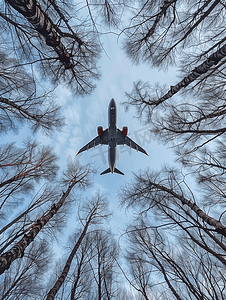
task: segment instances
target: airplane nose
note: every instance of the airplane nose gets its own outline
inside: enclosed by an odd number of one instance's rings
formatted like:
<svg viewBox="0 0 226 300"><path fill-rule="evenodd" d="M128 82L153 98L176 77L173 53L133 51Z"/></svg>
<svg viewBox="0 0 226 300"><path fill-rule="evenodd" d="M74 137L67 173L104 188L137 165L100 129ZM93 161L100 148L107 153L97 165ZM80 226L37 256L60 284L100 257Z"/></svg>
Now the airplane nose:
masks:
<svg viewBox="0 0 226 300"><path fill-rule="evenodd" d="M110 105L113 106L114 105L115 107L116 103L114 98L112 98L110 102Z"/></svg>

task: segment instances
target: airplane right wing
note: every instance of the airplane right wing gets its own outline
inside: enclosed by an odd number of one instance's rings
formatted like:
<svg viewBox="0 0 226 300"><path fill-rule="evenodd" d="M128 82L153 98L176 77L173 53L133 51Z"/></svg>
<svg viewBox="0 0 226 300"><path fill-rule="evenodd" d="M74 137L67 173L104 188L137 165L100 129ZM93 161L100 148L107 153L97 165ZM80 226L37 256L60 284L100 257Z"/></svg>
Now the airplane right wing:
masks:
<svg viewBox="0 0 226 300"><path fill-rule="evenodd" d="M148 155L146 151L140 146L127 136L126 137L120 129L117 129L117 145L125 145L125 144L131 148L132 148L145 154Z"/></svg>
<svg viewBox="0 0 226 300"><path fill-rule="evenodd" d="M92 148L100 144L103 145L101 144L106 145L108 145L108 129L107 129L102 132L101 136L99 136L99 135L92 140L83 147L78 151L77 155L82 152L90 149L91 148Z"/></svg>

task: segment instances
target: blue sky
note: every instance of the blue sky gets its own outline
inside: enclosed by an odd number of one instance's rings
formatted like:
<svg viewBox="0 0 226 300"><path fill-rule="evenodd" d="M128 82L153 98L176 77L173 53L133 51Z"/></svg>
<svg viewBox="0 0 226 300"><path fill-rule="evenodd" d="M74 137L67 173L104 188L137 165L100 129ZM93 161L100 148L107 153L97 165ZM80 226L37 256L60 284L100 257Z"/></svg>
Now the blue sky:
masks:
<svg viewBox="0 0 226 300"><path fill-rule="evenodd" d="M33 137L39 140L44 144L51 145L56 153L59 157L59 163L62 169L65 169L67 162L78 160L82 165L92 161L97 168L98 172L94 179L94 184L87 194L91 196L97 192L107 193L110 201L110 208L114 213L111 222L112 231L117 232L123 228L128 218L123 209L119 210L119 201L117 193L120 186L130 182L133 177L133 172L150 167L151 169L158 170L165 164L173 165L175 163L173 153L163 145L153 141L148 130L148 127L143 125L135 118L135 111L132 107L128 112L125 112L124 107L119 103L125 100L125 91L130 92L133 86L133 82L139 80L148 81L153 84L158 82L169 86L177 82L175 69L165 72L151 69L144 65L137 66L132 64L123 52L122 45L122 39L113 34L105 34L101 38L105 52L102 52L102 57L99 63L102 75L100 80L96 82L97 87L91 95L82 98L73 96L71 92L64 85L59 85L55 92L56 96L56 101L62 105L67 124L61 132L57 132L50 138L45 136L40 132ZM103 171L108 168L108 146L99 146L76 156L77 151L97 135L97 126L102 125L105 129L108 124L108 106L112 97L116 100L118 111L118 127L128 126L129 131L128 135L145 149L149 155L149 157L126 146L118 146L118 153L117 168L122 171L125 175L114 174L98 175ZM28 128L24 125L16 136L11 134L2 138L6 142L17 140L17 146L21 146L21 142L31 134Z"/></svg>
<svg viewBox="0 0 226 300"><path fill-rule="evenodd" d="M123 211L118 209L119 201L117 197L117 192L120 186L130 182L133 176L131 173L149 167L155 169L160 169L165 163L174 164L174 158L171 150L151 139L148 127L139 123L135 117L135 110L131 109L126 113L120 102L125 101L125 91L130 92L134 81L140 79L144 81L148 81L152 84L157 82L169 84L175 83L175 78L172 77L172 70L170 73L160 72L156 70L150 69L146 66L134 66L125 56L116 36L108 34L102 38L103 45L107 55L103 51L100 63L102 76L94 92L90 96L81 98L75 98L68 89L62 86L58 86L56 93L58 96L57 100L63 107L63 111L66 118L67 125L62 132L55 134L52 139L44 137L39 133L38 137L43 143L52 145L56 153L60 158L60 164L62 168L65 168L67 162L79 160L82 165L92 161L98 169L98 173L94 179L94 185L89 192L91 195L98 191L107 193L110 201L110 208L114 213L111 222L112 231L116 232L123 228L128 218ZM129 130L128 135L143 147L149 155L149 157L126 146L122 146L118 147L118 153L117 168L122 171L125 175L111 174L100 176L101 172L108 168L108 146L98 146L94 149L91 149L76 156L77 151L97 135L97 128L100 124L106 129L108 122L108 106L112 97L116 100L118 111L118 127L128 126Z"/></svg>
<svg viewBox="0 0 226 300"><path fill-rule="evenodd" d="M121 39L118 40L116 35L110 34L102 35L101 39L105 52L102 52L102 57L99 63L102 75L100 80L96 82L97 87L91 95L82 98L73 96L69 89L62 85L58 86L55 92L57 102L62 105L67 124L61 132L56 132L51 138L43 135L41 132L32 137L44 144L52 146L59 158L59 162L61 169L66 169L67 163L78 160L82 165L92 161L97 168L97 174L94 178L94 184L85 194L86 197L91 197L98 192L107 194L110 205L110 210L113 214L110 220L110 228L117 238L121 235L128 224L132 216L131 212L119 207L119 200L117 194L120 187L130 182L133 177L133 172L149 167L155 170L160 170L164 164L175 165L174 158L172 151L152 139L148 131L148 127L143 125L135 118L135 110L132 108L126 112L120 102L125 101L125 92L130 92L133 86L133 82L139 80L148 81L153 84L158 82L162 84L173 85L177 81L175 69L172 69L168 72L160 72L157 70L151 69L144 65L137 66L132 64L126 57L122 48ZM101 125L106 128L108 124L108 108L111 98L115 98L117 105L118 117L117 124L120 129L124 126L128 126L129 131L127 135L145 149L149 155L149 157L126 146L118 146L118 153L117 168L122 171L125 175L114 174L98 175L103 171L108 168L108 146L99 146L76 156L77 151L97 135L97 127ZM68 248L62 248L68 245L68 236L79 226L77 222L77 207L75 206L63 235L63 239L53 241L56 258L61 257L63 252L68 251ZM20 146L22 141L32 134L26 126L23 126L17 135L10 134L2 138L7 142L17 140L17 145ZM123 239L119 239L120 245L123 246Z"/></svg>

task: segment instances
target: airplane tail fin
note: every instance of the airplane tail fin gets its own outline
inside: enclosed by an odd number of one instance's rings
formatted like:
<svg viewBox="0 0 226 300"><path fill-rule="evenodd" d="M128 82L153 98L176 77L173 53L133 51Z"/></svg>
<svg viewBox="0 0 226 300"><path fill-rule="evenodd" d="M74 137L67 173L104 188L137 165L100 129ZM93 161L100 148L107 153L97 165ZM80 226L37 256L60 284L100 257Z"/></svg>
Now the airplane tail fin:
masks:
<svg viewBox="0 0 226 300"><path fill-rule="evenodd" d="M101 175L108 174L106 173L111 173L111 171L109 167L108 169L107 169L100 174ZM116 168L115 167L114 172L119 174L124 175L124 173L123 173L119 170Z"/></svg>
<svg viewBox="0 0 226 300"><path fill-rule="evenodd" d="M124 175L124 173L119 170L116 168L115 167L114 172L119 174Z"/></svg>

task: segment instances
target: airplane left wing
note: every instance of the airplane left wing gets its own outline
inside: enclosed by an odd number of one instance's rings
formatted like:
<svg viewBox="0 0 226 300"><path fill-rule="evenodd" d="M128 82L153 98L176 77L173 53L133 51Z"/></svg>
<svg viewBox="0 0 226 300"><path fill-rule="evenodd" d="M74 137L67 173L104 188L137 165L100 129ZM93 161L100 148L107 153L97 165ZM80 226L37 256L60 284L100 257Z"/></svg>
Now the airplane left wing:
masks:
<svg viewBox="0 0 226 300"><path fill-rule="evenodd" d="M101 135L96 137L88 143L78 151L77 155L82 152L90 149L91 148L92 148L100 144L103 145L108 145L108 129L106 129L106 131L105 129Z"/></svg>
<svg viewBox="0 0 226 300"><path fill-rule="evenodd" d="M120 129L117 129L117 145L125 145L125 144L131 148L132 148L145 154L148 155L146 151L140 146L127 136L126 137Z"/></svg>

